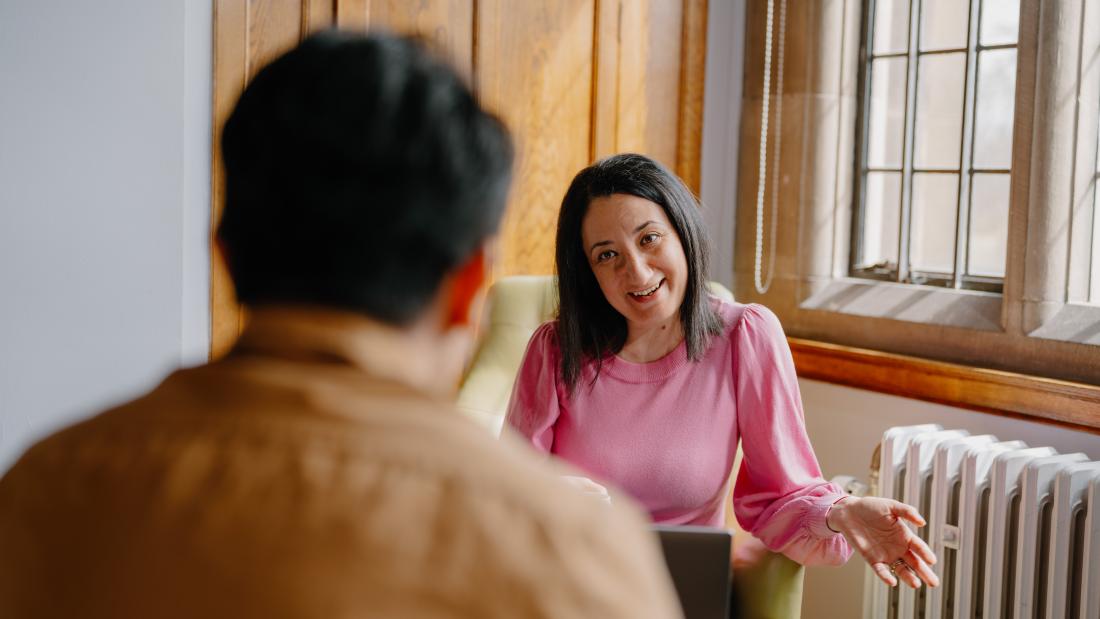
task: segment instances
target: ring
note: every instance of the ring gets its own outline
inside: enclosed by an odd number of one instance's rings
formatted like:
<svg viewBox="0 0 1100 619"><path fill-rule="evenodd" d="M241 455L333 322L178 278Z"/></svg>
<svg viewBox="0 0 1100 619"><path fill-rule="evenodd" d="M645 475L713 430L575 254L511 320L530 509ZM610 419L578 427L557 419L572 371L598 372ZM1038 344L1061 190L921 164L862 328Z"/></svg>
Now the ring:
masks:
<svg viewBox="0 0 1100 619"><path fill-rule="evenodd" d="M903 558L898 558L889 565L889 569L890 573L896 576L897 574L896 570L903 565L907 566Z"/></svg>

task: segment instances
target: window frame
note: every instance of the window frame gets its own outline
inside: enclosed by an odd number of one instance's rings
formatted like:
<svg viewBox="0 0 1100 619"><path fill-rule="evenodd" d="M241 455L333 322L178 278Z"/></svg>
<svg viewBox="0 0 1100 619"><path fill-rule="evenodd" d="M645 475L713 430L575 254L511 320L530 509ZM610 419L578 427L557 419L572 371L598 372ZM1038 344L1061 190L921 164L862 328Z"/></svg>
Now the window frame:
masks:
<svg viewBox="0 0 1100 619"><path fill-rule="evenodd" d="M850 255L848 276L857 278L998 293L1002 293L1004 278L969 274L972 188L976 174L1012 175L1011 168L978 168L974 164L976 121L982 52L1012 49L1016 52L1018 64L1018 42L983 45L980 36L983 0L968 0L969 23L965 47L920 50L923 3L918 0L908 0L907 51L878 53L874 49L875 9L880 0L864 0L860 33L860 67L857 93L861 100L857 112L857 152L858 172L855 176ZM959 142L960 150L958 166L946 168L916 166L915 159L920 60L925 57L946 54L965 54L965 65ZM913 269L911 263L911 247L914 183L917 174L949 174L956 177L956 215L953 266L951 273ZM869 165L870 112L873 68L877 59L904 58L906 63L905 108L903 116L901 161L897 167ZM898 174L900 178L898 250L897 264L891 269L878 265L860 266L863 247L868 174L877 172Z"/></svg>
<svg viewBox="0 0 1100 619"><path fill-rule="evenodd" d="M1070 240L1057 238L1057 228L1077 212L1084 191L1095 191L1097 113L1090 128L1080 121L1082 110L1058 107L1057 88L1078 77L1046 69L1066 45L1085 45L1082 24L1098 16L1087 14L1081 0L1021 0L1016 74L1007 260L1002 294L852 277L848 270L852 250L860 136L857 111L863 87L858 70L863 36L863 2L793 4L806 14L789 18L786 43L797 69L788 70L784 85L784 148L778 171L782 186L776 215L782 225L774 248L776 269L772 287L761 295L753 287L756 176L761 100L762 34L747 36L741 128L739 204L735 233L735 290L739 302L761 302L775 311L792 337L1020 374L1100 385L1100 333L1090 334L1081 325L1100 325L1100 306L1086 304L1068 283L1081 274L1070 272ZM1085 177L1065 169L1088 164L1075 154L1090 138L1092 172ZM1100 106L1100 68L1080 81L1082 93L1097 89L1096 106ZM1094 136L1068 139L1056 129L1069 126L1075 136L1083 129ZM762 1L749 4L748 18L763 17Z"/></svg>

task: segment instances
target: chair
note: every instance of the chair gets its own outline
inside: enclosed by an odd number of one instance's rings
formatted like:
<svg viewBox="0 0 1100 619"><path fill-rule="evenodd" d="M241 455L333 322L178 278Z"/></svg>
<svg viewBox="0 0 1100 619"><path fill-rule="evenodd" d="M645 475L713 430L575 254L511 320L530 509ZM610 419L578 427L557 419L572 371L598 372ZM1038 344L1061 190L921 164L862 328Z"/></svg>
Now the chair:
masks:
<svg viewBox="0 0 1100 619"><path fill-rule="evenodd" d="M500 433L514 381L529 339L538 326L553 317L556 309L555 281L553 276L512 276L500 279L494 284L489 293L481 341L460 387L458 402L459 409L483 425L495 435ZM750 618L786 619L800 617L804 568L781 554L768 553L763 560L752 568L736 570L735 582L741 607L741 617ZM726 525L735 530L735 542L749 538L737 525L729 509ZM733 295L720 284L712 282L710 286L712 294L732 301ZM739 448L733 471L739 470L741 453Z"/></svg>

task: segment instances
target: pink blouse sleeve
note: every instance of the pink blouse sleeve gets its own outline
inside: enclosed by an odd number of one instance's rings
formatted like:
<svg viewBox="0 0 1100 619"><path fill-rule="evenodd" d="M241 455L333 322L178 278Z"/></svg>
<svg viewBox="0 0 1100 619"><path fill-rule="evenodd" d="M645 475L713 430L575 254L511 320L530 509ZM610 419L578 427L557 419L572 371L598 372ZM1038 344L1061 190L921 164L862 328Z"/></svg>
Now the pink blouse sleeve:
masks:
<svg viewBox="0 0 1100 619"><path fill-rule="evenodd" d="M743 454L742 464L736 481L733 501L735 514L742 527L760 540L771 550L780 552L802 565L840 565L847 561L852 552L845 538L827 527L826 516L831 505L845 495L838 487L824 480L807 434L793 360L780 323L772 312L760 305L748 305L733 335L738 424Z"/></svg>
<svg viewBox="0 0 1100 619"><path fill-rule="evenodd" d="M505 424L533 445L537 450L547 453L551 451L554 439L554 427L560 413L558 395L559 359L555 323L549 322L540 326L531 337L515 382L506 415Z"/></svg>

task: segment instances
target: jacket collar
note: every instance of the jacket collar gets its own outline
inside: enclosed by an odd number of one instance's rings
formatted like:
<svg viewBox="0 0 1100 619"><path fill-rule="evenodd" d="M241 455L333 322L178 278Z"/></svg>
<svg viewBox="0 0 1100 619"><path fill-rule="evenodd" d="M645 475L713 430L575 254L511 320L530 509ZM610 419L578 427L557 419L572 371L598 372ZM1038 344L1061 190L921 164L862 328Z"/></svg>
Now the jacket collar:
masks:
<svg viewBox="0 0 1100 619"><path fill-rule="evenodd" d="M297 307L267 307L249 313L247 325L229 356L255 355L317 363L331 363L353 367L376 379L399 383L435 399L450 393L455 386L440 380L432 362L432 342L429 335L416 328L406 329L385 324L358 314L325 309Z"/></svg>

